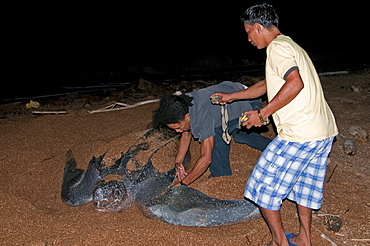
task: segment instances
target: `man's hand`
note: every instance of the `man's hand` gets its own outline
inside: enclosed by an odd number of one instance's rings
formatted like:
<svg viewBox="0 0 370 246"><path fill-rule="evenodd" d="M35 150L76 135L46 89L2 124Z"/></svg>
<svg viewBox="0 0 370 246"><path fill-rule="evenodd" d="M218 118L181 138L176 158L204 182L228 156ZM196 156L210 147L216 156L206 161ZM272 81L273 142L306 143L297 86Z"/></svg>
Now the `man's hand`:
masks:
<svg viewBox="0 0 370 246"><path fill-rule="evenodd" d="M227 94L229 93L224 93L218 92L211 95L210 98L217 96L221 97L221 99L217 102L222 105L233 102L233 101L247 99L252 99L257 98L261 96L267 92L266 81L265 79L264 79L249 87L233 93Z"/></svg>
<svg viewBox="0 0 370 246"><path fill-rule="evenodd" d="M241 123L242 125L249 129L252 127L261 127L262 125L261 120L259 118L257 111L249 111L245 112L241 115L247 115L248 117L249 118L245 121Z"/></svg>
<svg viewBox="0 0 370 246"><path fill-rule="evenodd" d="M186 172L182 163L175 163L175 167L178 180L181 181L189 174Z"/></svg>

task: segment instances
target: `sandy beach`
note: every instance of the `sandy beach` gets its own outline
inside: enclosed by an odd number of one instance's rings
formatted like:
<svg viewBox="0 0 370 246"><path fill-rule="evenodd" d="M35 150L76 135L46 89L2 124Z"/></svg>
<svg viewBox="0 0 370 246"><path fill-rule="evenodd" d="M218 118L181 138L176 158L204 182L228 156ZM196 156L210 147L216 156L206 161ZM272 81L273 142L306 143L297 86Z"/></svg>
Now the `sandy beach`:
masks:
<svg viewBox="0 0 370 246"><path fill-rule="evenodd" d="M179 89L167 86L162 88L157 87L147 90L138 87L122 92L115 91L109 96L77 94L40 101L40 107L27 109L25 101L0 105L0 207L1 211L0 224L0 245L213 245L245 245L254 246L267 244L270 239L269 230L262 218L246 223L234 225L204 228L174 226L161 221L144 216L135 205L120 213L96 213L92 203L77 207L69 207L61 201L61 185L67 150L72 149L80 168L86 168L91 156L99 156L107 151L106 159L119 158L121 153L134 144L140 133L146 129L151 122L152 112L159 106L156 102L122 110L90 114L89 111L98 109L119 100L129 104L160 98L164 91ZM367 70L355 73L321 76L321 80L327 100L335 115L340 134L335 141L328 165L323 206L313 214L312 231L314 245L368 245L370 241L370 138L358 136L352 136L348 129L352 126L358 126L369 133L370 74ZM214 197L225 199L243 199L243 190L250 173L261 152L239 144L232 142L230 159L233 172L232 176L207 179L207 172L190 186ZM286 200L282 207L282 216L288 232L298 233L298 226L295 205ZM356 155L347 155L342 148L345 137L350 137L356 143L357 151ZM67 110L66 114L33 114L31 110ZM192 90L196 84L200 87L217 82L215 81L202 83L187 80L185 90ZM191 145L193 163L199 154L199 142L193 141ZM262 134L272 138L276 135L271 124ZM173 167L173 159L158 160L161 166ZM341 228L332 228L329 223L342 221ZM244 80L257 80L251 77Z"/></svg>

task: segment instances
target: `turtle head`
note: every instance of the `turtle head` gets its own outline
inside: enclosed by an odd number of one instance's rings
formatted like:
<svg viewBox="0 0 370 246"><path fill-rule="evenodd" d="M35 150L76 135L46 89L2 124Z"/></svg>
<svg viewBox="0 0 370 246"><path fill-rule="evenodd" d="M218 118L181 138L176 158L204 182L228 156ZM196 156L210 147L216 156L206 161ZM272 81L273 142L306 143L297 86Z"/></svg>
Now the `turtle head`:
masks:
<svg viewBox="0 0 370 246"><path fill-rule="evenodd" d="M122 204L127 204L126 200L128 200L128 195L127 190L123 182L113 180L109 181L101 180L94 186L93 197L93 202L98 212L118 212L126 207Z"/></svg>

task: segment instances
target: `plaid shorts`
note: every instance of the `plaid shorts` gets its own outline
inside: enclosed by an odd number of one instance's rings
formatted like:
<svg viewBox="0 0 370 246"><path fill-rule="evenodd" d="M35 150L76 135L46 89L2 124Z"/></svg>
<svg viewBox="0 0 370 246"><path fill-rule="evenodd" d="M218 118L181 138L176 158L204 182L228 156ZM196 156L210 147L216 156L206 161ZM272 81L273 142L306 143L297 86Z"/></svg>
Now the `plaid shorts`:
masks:
<svg viewBox="0 0 370 246"><path fill-rule="evenodd" d="M298 204L313 209L320 209L323 197L323 189L328 157L334 137L323 140L303 143L289 142L276 137L266 148L259 159L248 181L245 189L244 196L264 208L271 210L279 210L281 206L282 202L285 198L294 201Z"/></svg>

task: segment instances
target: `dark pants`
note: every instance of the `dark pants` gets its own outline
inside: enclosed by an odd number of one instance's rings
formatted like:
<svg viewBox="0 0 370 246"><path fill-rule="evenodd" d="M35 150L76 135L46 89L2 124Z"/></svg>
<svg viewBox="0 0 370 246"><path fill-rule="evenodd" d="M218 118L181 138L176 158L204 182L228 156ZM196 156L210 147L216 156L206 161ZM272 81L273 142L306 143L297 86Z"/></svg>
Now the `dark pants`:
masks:
<svg viewBox="0 0 370 246"><path fill-rule="evenodd" d="M214 145L212 155L212 162L210 166L211 177L224 176L228 176L233 174L230 167L229 155L230 151L230 146L223 141L222 136L223 131L222 126L215 128ZM246 144L251 147L259 150L263 151L272 140L257 133L247 129L243 127L241 130L237 128L238 118L228 122L229 133L233 138L236 143Z"/></svg>

